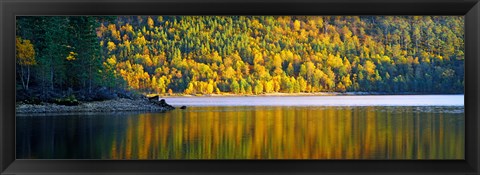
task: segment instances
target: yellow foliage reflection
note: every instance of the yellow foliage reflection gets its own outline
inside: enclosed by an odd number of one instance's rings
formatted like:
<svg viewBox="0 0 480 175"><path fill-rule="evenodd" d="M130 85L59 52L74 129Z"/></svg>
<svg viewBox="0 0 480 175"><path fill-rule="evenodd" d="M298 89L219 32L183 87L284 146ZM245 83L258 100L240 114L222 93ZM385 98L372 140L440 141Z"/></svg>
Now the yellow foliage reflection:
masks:
<svg viewBox="0 0 480 175"><path fill-rule="evenodd" d="M106 140L112 147L102 157L114 159L464 159L464 121L463 113L437 113L416 111L412 108L403 108L400 112L393 107L215 107L192 107L186 110L176 110L167 113L149 114L142 114L134 118L130 117L126 120L125 131L116 133L112 140Z"/></svg>

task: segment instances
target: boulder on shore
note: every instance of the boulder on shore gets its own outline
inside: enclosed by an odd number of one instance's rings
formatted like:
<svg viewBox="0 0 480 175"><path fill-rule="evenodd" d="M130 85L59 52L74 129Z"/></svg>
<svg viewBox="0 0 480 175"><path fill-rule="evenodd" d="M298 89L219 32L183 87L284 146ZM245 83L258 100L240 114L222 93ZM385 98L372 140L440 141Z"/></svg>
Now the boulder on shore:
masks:
<svg viewBox="0 0 480 175"><path fill-rule="evenodd" d="M159 97L160 96L156 95L152 97L148 97L147 96L148 100L153 101L159 101Z"/></svg>
<svg viewBox="0 0 480 175"><path fill-rule="evenodd" d="M149 101L161 107L163 107L167 109L168 110L172 110L176 108L166 103L165 99L161 99L160 101Z"/></svg>

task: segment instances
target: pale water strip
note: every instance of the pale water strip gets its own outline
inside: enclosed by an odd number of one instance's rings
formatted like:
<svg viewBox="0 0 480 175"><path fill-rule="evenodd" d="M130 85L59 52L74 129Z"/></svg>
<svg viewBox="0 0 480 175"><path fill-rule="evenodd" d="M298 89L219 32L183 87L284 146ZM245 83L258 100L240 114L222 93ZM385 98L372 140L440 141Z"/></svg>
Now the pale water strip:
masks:
<svg viewBox="0 0 480 175"><path fill-rule="evenodd" d="M223 97L165 97L167 103L176 106L258 106L464 106L464 95L361 95L359 96L241 96L231 97L233 96Z"/></svg>

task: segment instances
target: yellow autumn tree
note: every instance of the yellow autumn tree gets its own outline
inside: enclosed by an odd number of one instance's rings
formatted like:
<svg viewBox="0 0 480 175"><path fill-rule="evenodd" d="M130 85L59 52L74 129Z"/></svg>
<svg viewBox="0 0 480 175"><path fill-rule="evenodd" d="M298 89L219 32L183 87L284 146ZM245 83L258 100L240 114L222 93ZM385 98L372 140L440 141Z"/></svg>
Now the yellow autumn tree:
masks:
<svg viewBox="0 0 480 175"><path fill-rule="evenodd" d="M30 72L30 67L35 65L37 64L35 58L35 52L34 47L30 40L23 40L22 38L18 37L16 39L16 56L17 62L20 66L20 70L22 85L25 90L29 90Z"/></svg>

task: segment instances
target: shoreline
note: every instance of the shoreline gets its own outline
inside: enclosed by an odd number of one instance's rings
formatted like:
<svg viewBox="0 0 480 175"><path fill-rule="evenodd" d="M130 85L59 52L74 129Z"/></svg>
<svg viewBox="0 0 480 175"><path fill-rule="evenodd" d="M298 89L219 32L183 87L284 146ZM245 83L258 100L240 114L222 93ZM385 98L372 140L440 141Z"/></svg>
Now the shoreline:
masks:
<svg viewBox="0 0 480 175"><path fill-rule="evenodd" d="M19 102L16 103L16 114L24 115L33 114L77 113L95 113L110 112L108 113L117 112L164 112L172 110L164 106L163 107L153 103L146 99L135 99L117 98L117 99L101 101L85 102L80 102L80 105L72 106L60 105L52 103L30 104ZM166 103L179 107L184 105L189 106L196 106L191 104L193 101L183 101L173 100L174 99L179 99L183 98L188 99L192 99L199 98L194 101L208 98L235 97L241 98L242 97L312 97L317 96L332 97L336 96L340 97L353 96L378 96L387 95L389 94L371 93L326 93L274 93L255 95L242 95L234 94L224 95L220 94L206 95L184 95L160 96L160 98L168 100ZM425 95L434 96L440 94L394 94L399 96L416 95ZM445 95L465 95L463 94L442 94ZM205 101L201 102L205 104Z"/></svg>
<svg viewBox="0 0 480 175"><path fill-rule="evenodd" d="M233 94L229 93L215 94L198 94L194 95L188 94L180 94L166 95L162 95L158 94L160 98L165 98L188 97L193 97L191 98L200 97L276 97L276 96L280 97L285 96L285 97L294 96L362 96L379 95L379 96L383 95L387 96L388 95L392 96L395 95L465 95L463 94L435 94L413 93L407 92L403 93L399 93L393 94L394 93L372 92L343 92L345 93L337 92L315 92L313 93L265 93L256 95L250 94ZM149 94L146 96L154 95L158 95L156 94Z"/></svg>
<svg viewBox="0 0 480 175"><path fill-rule="evenodd" d="M18 103L16 105L16 114L26 114L65 113L77 113L100 112L140 112L144 111L153 112L165 112L170 110L165 107L159 106L152 103L145 99L138 99L134 100L123 98L119 98L117 99L101 101L86 102L82 102L78 105L74 106L68 106L49 103L34 104Z"/></svg>

